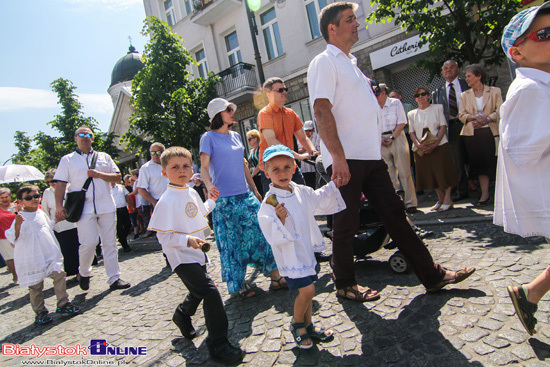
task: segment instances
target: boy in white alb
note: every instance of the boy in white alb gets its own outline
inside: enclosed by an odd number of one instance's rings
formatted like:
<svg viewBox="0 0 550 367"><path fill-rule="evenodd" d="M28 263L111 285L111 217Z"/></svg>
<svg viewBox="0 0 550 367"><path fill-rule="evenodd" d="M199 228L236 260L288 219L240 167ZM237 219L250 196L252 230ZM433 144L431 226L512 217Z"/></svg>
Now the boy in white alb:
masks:
<svg viewBox="0 0 550 367"><path fill-rule="evenodd" d="M195 338L196 334L190 319L195 313L202 300L206 325L209 334L206 341L212 358L227 364L236 363L242 360L242 351L230 344L227 337L228 329L228 322L221 297L216 286L206 271L207 255L201 250L204 243L204 230L209 228L206 216L215 208L216 196L212 193L204 204L196 191L187 185L193 175L191 152L181 147L171 147L163 152L160 158L163 176L169 179L168 187L157 202L147 230L157 231L157 236L171 268L180 278L189 291L184 301L177 307L172 320L179 328L183 336L189 339Z"/></svg>
<svg viewBox="0 0 550 367"><path fill-rule="evenodd" d="M291 324L291 331L298 347L304 349L313 347L312 339L323 341L331 337L334 332L315 326L312 322L312 300L315 294L315 287L313 283L317 279L316 268L316 261L314 251L320 251L326 248L323 238L315 219L313 215L330 215L345 209L345 204L335 183L332 182L315 191L309 187L297 184L291 181L293 173L296 168L292 152L289 148L283 145L277 145L266 148L263 157L263 161L267 176L272 182L258 213L259 224L267 241L272 247L274 256L281 275L285 277L290 290L299 289L299 293L295 301L293 320ZM271 203L271 195L276 195L277 203Z"/></svg>
<svg viewBox="0 0 550 367"><path fill-rule="evenodd" d="M534 6L524 10L514 16L504 30L502 38L502 46L508 58L517 64L516 77L508 89L506 101L502 105L500 111L501 120L499 128L501 141L499 145L494 214L494 223L503 226L505 231L526 237L533 236L545 236L550 243L550 199L547 192L550 187L550 131L548 127L548 104L550 100L550 0L539 6ZM520 321L531 336L536 332L535 327L537 320L534 316L540 300L550 289L550 266L530 283L517 286L508 286L508 292Z"/></svg>

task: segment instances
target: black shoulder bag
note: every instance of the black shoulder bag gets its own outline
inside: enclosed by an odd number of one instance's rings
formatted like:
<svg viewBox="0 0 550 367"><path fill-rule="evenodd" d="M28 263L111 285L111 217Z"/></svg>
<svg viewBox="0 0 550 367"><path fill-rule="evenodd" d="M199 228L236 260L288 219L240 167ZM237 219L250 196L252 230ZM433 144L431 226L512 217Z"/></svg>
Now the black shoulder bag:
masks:
<svg viewBox="0 0 550 367"><path fill-rule="evenodd" d="M65 220L69 222L77 222L81 217L85 201L86 193L89 186L92 180L92 177L88 177L80 191L76 191L67 193L64 205L67 213ZM89 169L94 169L97 159L98 153L94 151Z"/></svg>

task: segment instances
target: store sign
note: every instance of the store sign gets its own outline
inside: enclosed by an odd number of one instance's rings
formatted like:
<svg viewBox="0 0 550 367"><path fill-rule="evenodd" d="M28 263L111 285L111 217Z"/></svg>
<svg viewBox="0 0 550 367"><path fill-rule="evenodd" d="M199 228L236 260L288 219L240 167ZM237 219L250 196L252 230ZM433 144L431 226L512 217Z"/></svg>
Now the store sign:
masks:
<svg viewBox="0 0 550 367"><path fill-rule="evenodd" d="M429 43L426 43L419 47L420 36L418 35L370 53L370 56L372 67L375 70L380 68L409 58L428 51L429 49Z"/></svg>

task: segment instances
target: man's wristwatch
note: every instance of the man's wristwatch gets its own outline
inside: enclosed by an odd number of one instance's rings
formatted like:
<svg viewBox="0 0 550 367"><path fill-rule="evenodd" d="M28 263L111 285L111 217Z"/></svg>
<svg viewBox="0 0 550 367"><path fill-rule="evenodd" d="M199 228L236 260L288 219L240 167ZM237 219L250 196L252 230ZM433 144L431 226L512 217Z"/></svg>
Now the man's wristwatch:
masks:
<svg viewBox="0 0 550 367"><path fill-rule="evenodd" d="M394 136L392 134L389 138L389 139L394 140L395 140Z"/></svg>

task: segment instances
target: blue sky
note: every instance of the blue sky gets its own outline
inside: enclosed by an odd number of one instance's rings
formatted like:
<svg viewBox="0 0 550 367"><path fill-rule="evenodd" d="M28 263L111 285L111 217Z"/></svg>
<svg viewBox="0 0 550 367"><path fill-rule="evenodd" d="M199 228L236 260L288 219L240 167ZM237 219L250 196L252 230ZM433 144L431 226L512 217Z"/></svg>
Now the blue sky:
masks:
<svg viewBox="0 0 550 367"><path fill-rule="evenodd" d="M0 166L16 151L13 136L17 130L26 131L30 137L40 131L50 134L54 134L47 124L60 112L56 96L51 90L50 83L60 77L70 80L77 87L76 91L84 108L84 114L97 120L102 131L108 131L113 108L108 92L112 69L116 62L127 53L129 45L128 35L138 52L142 52L148 39L141 34L145 12L142 0L28 0L24 1L0 1L0 27L2 56L0 62Z"/></svg>

